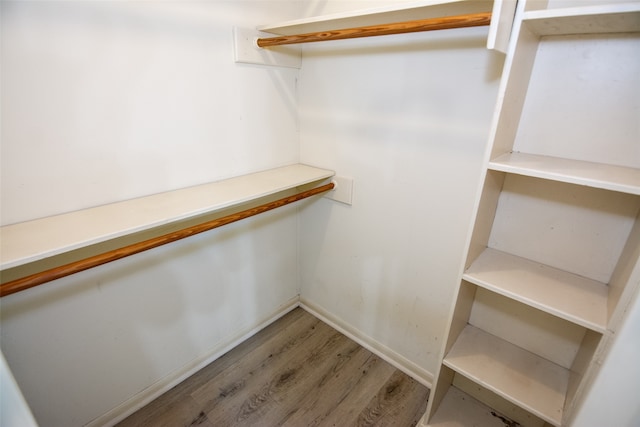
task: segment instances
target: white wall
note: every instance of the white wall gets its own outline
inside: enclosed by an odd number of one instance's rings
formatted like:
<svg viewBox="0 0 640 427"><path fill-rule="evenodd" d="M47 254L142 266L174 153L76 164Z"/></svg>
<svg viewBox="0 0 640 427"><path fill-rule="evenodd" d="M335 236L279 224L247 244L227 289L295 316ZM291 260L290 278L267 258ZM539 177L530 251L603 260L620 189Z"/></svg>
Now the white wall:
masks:
<svg viewBox="0 0 640 427"><path fill-rule="evenodd" d="M248 26L297 16L295 3L280 1L215 1L187 2L2 1L2 180L2 225L202 183L295 162L298 158L295 94L296 70L237 65L233 63L232 25Z"/></svg>
<svg viewBox="0 0 640 427"><path fill-rule="evenodd" d="M0 396L3 396L0 400L0 425L7 427L37 427L35 420L9 368L3 355L0 352Z"/></svg>
<svg viewBox="0 0 640 427"><path fill-rule="evenodd" d="M232 26L290 19L299 15L298 3L279 1L185 1L179 2L1 1L2 58L1 188L2 224L7 224L201 183L296 162L299 156L295 94L298 71L234 64L232 48ZM79 426L99 417L163 379L177 378L183 368L196 366L294 301L298 294L297 269L296 208L287 208L69 277L1 300L1 349L38 422L44 426Z"/></svg>
<svg viewBox="0 0 640 427"><path fill-rule="evenodd" d="M635 427L640 425L640 366L638 362L640 358L640 299L637 295L635 300L630 306L623 324L614 339L608 354L589 391L586 398L573 423L574 427L599 427L604 426Z"/></svg>
<svg viewBox="0 0 640 427"><path fill-rule="evenodd" d="M346 325L355 335L386 351L401 364L428 382L435 370L452 297L459 275L493 109L502 65L502 57L485 49L487 28L474 28L304 45L300 83L301 160L337 170L339 174L354 177L354 197L352 207L325 200L301 214L302 298L338 324ZM323 6L332 11L363 3L330 1L311 9L315 12Z"/></svg>

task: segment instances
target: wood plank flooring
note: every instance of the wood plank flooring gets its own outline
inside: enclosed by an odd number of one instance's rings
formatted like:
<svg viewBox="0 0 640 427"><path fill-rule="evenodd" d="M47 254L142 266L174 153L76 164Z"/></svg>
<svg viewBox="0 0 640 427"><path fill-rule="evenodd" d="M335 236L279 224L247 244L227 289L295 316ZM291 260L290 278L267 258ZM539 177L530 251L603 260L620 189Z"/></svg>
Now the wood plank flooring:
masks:
<svg viewBox="0 0 640 427"><path fill-rule="evenodd" d="M195 426L208 427L217 426L415 426L425 410L429 391L425 387L305 311L299 308L294 310L123 421L117 426L121 427L136 426Z"/></svg>

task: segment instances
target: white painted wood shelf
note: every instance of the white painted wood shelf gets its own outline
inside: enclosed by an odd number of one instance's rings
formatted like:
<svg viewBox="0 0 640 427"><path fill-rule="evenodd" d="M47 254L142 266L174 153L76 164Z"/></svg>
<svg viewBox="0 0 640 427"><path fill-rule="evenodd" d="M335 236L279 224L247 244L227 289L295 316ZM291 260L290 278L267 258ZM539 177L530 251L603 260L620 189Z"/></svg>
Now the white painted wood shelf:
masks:
<svg viewBox="0 0 640 427"><path fill-rule="evenodd" d="M529 260L487 247L466 271L462 278L469 282L577 324L600 333L606 332L608 286L603 283L567 272Z"/></svg>
<svg viewBox="0 0 640 427"><path fill-rule="evenodd" d="M523 23L530 30L540 36L603 34L631 32L640 32L640 3L622 3L617 5L603 5L527 11L523 14Z"/></svg>
<svg viewBox="0 0 640 427"><path fill-rule="evenodd" d="M514 152L501 155L489 162L489 169L539 178L593 187L608 190L640 195L640 169L613 165L538 155Z"/></svg>
<svg viewBox="0 0 640 427"><path fill-rule="evenodd" d="M516 0L417 0L419 1L398 2L392 5L331 14L306 18L268 25L258 26L257 30L264 32L283 36L287 36L317 32L325 32L367 26L372 26L426 19L479 13L492 12L492 17L487 36L487 48L505 53L508 45L512 24Z"/></svg>
<svg viewBox="0 0 640 427"><path fill-rule="evenodd" d="M260 31L281 35L291 35L322 31L329 31L347 28L384 24L431 18L492 11L494 0L451 0L447 1L422 0L418 1L398 2L395 5L371 8L341 13L329 14L256 27Z"/></svg>
<svg viewBox="0 0 640 427"><path fill-rule="evenodd" d="M453 346L444 359L443 364L509 401L519 406L555 426L560 426L570 371L564 368L471 325L467 325L458 337Z"/></svg>
<svg viewBox="0 0 640 427"><path fill-rule="evenodd" d="M0 228L0 269L5 270L92 245L175 222L208 214L311 183L333 177L334 171L299 164L295 164L206 184L63 214L6 226Z"/></svg>

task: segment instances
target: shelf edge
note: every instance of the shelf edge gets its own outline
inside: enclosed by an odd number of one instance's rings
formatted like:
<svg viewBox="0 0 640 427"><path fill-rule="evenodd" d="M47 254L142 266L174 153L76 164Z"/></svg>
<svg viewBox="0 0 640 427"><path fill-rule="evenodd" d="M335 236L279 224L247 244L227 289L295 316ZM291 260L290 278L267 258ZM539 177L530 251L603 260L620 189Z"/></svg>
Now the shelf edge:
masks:
<svg viewBox="0 0 640 427"><path fill-rule="evenodd" d="M492 10L493 0L477 0L473 1L465 0L419 0L421 1L403 2L397 5L369 8L352 11L334 13L306 18L287 21L279 23L257 26L256 30L279 35L292 35L298 33L334 30L356 26L374 25L392 22L398 22L398 19L409 20L432 17L433 13L425 13L425 11L434 11L436 16L443 16ZM407 18L398 18L394 16L404 16Z"/></svg>
<svg viewBox="0 0 640 427"><path fill-rule="evenodd" d="M0 266L0 271L25 265L82 248L198 216L212 213L307 184L329 178L335 175L334 171L301 164L294 164L191 187L156 194L86 209L5 226L0 228L0 242L2 246ZM217 189L222 193L222 201L215 203L190 206L187 210L166 217L153 211L159 207L173 205L181 199L198 200L198 192L210 195ZM152 212L147 220L138 218L124 221L122 226L109 227L104 225L105 219L112 219L119 211L125 217L130 217L132 211L145 213ZM249 186L254 178L259 185L255 192L244 189L242 196L235 198L225 196L236 187ZM66 228L75 228L84 222L86 232L77 230L74 236L67 236ZM37 238L47 232L60 239L53 245L49 239ZM94 230L96 223L100 223L100 232L91 232L93 220ZM13 254L8 250L13 246Z"/></svg>
<svg viewBox="0 0 640 427"><path fill-rule="evenodd" d="M594 319L590 320L574 313L568 312L560 307L553 307L541 300L528 295L519 294L515 290L507 288L498 284L490 282L474 272L474 264L472 264L463 275L463 279L475 285L509 298L554 316L603 334L607 331L606 318L606 299L602 308L603 322L598 322ZM562 270L510 254L504 253L505 256L518 259L523 263L541 265L548 271L553 272L558 272L569 277L574 277L599 289L606 290L608 289L607 285L592 279L584 278ZM488 247L483 254L488 250L497 253L503 252ZM482 259L482 253L477 259ZM601 296L605 298L606 294Z"/></svg>
<svg viewBox="0 0 640 427"><path fill-rule="evenodd" d="M636 195L640 195L640 170L627 167L575 160L557 158L548 156L519 153L507 153L499 156L489 162L488 168L492 170L551 180ZM621 175L627 175L626 180L620 179L616 180L603 177L602 175L616 174ZM566 172L571 169L590 169L589 173L571 174ZM521 163L536 163L540 166L526 165ZM632 184L633 180L637 180L637 185ZM564 167L557 164L563 163Z"/></svg>

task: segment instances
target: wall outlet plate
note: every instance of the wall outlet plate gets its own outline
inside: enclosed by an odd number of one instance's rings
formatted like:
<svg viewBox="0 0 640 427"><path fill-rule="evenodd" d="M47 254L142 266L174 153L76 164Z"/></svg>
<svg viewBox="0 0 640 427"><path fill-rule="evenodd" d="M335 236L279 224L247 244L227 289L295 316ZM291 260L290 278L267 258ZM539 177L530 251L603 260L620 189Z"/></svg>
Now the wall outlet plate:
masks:
<svg viewBox="0 0 640 427"><path fill-rule="evenodd" d="M234 27L233 31L234 47L234 57L236 63L244 63L295 68L301 68L302 57L301 48L298 46L281 46L265 48L258 47L256 42L257 38L272 37L275 35L252 29Z"/></svg>
<svg viewBox="0 0 640 427"><path fill-rule="evenodd" d="M340 176L333 176L332 181L335 185L334 189L326 193L324 197L349 205L352 205L353 191L353 178Z"/></svg>

